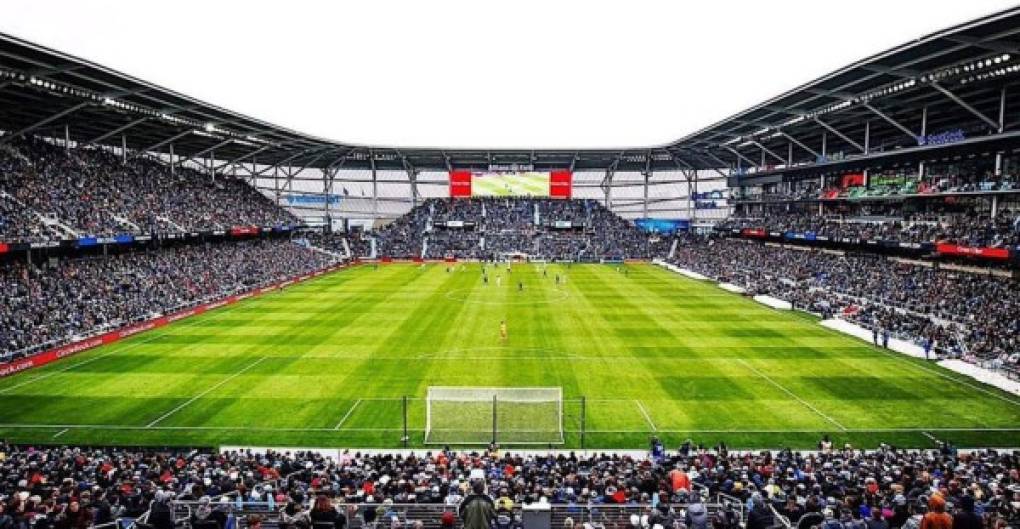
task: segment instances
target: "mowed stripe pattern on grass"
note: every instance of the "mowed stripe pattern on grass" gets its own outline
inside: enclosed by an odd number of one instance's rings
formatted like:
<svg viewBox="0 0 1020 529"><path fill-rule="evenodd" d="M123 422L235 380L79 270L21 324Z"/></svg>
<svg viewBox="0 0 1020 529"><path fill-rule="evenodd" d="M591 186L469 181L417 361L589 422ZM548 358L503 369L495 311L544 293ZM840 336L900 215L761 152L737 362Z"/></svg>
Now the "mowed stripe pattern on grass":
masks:
<svg viewBox="0 0 1020 529"><path fill-rule="evenodd" d="M686 279L650 265L542 265L488 266L489 284L483 283L480 264L393 265L356 267L222 309L0 381L0 435L25 442L309 446L400 446L403 396L409 396L408 421L412 443L421 443L425 420L424 398L428 386L562 386L567 446L578 446L581 425L580 396L588 398L585 412L586 444L593 447L643 447L653 432L671 443L690 437L708 443L723 439L740 446L809 446L822 433L860 444L884 441L927 446L926 430L973 444L1004 444L1020 435L1020 406L1014 396L981 392L929 364L894 356L823 328L809 318L771 310L706 283ZM509 341L499 339L499 321L508 321Z"/></svg>

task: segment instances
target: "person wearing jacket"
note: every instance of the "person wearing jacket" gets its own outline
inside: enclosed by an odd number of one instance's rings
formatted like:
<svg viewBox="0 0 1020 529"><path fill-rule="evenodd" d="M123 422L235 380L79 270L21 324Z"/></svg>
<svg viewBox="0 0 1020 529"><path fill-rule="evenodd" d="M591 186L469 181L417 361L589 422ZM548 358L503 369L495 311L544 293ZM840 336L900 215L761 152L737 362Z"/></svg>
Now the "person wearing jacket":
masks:
<svg viewBox="0 0 1020 529"><path fill-rule="evenodd" d="M928 511L922 519L920 529L953 529L953 517L945 512L946 508L946 503L942 496L934 493L928 502Z"/></svg>
<svg viewBox="0 0 1020 529"><path fill-rule="evenodd" d="M485 485L483 480L475 480L472 484L472 493L464 498L458 507L458 513L464 524L464 529L489 529L496 516L495 505L491 498L485 494Z"/></svg>

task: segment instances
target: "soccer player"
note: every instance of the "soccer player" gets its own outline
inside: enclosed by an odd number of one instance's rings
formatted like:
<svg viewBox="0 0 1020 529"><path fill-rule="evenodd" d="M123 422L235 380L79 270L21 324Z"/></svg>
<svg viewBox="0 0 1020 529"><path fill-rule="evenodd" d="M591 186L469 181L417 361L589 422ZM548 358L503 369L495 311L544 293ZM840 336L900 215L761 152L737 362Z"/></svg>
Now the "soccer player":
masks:
<svg viewBox="0 0 1020 529"><path fill-rule="evenodd" d="M519 292L523 292L524 288L523 281L519 281L518 284L518 286Z"/></svg>
<svg viewBox="0 0 1020 529"><path fill-rule="evenodd" d="M500 325L500 337L502 342L507 342L508 338L508 330L507 325L505 320L501 320Z"/></svg>
<svg viewBox="0 0 1020 529"><path fill-rule="evenodd" d="M486 286L488 284L489 280L488 281L488 276L483 274L483 282Z"/></svg>

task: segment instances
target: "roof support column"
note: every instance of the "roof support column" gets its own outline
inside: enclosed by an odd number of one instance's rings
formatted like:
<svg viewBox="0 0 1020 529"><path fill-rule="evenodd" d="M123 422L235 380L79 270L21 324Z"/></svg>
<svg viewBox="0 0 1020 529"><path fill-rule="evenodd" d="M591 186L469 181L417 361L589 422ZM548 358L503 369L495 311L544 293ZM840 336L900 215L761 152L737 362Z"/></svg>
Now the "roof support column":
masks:
<svg viewBox="0 0 1020 529"><path fill-rule="evenodd" d="M281 195L279 185L279 166L277 163L273 168L274 192L276 205L280 208L281 199Z"/></svg>
<svg viewBox="0 0 1020 529"><path fill-rule="evenodd" d="M174 149L172 142L169 146L170 168L171 175L175 175L175 166L176 168Z"/></svg>
<svg viewBox="0 0 1020 529"><path fill-rule="evenodd" d="M127 143L126 134L122 134L121 140L122 156L122 163L126 165L127 159Z"/></svg>
<svg viewBox="0 0 1020 529"><path fill-rule="evenodd" d="M374 151L370 150L369 153L369 158L371 171L372 185L372 205L373 219L378 219L378 190L377 169L374 156Z"/></svg>
<svg viewBox="0 0 1020 529"><path fill-rule="evenodd" d="M827 130L859 150L863 153L867 153L865 147L850 138L827 123L816 117L814 121Z"/></svg>
<svg viewBox="0 0 1020 529"><path fill-rule="evenodd" d="M69 152L70 148L70 138L69 125L65 123L64 128L64 132L65 152Z"/></svg>
<svg viewBox="0 0 1020 529"><path fill-rule="evenodd" d="M648 218L648 212L649 198L648 194L649 188L649 180L652 172L647 170L642 173L644 178L643 183L643 218Z"/></svg>
<svg viewBox="0 0 1020 529"><path fill-rule="evenodd" d="M866 156L870 153L870 120L865 121L864 142L864 146L863 151ZM865 168L863 172L864 184L866 188L870 188L870 178L869 169Z"/></svg>
<svg viewBox="0 0 1020 529"><path fill-rule="evenodd" d="M998 123L999 121L998 131L1000 134L1004 132L1005 124L1006 98L1006 92L1007 88L1003 86L1000 92L999 110ZM996 152L995 161L995 175L1002 175L1002 163L1003 155L1002 151ZM996 201L993 200L993 219L995 214L995 207Z"/></svg>
<svg viewBox="0 0 1020 529"><path fill-rule="evenodd" d="M927 105L922 107L921 124L920 135L922 139L927 133L927 126L928 110ZM918 175L919 179L924 177L925 169L925 164L924 160L920 160L918 164Z"/></svg>

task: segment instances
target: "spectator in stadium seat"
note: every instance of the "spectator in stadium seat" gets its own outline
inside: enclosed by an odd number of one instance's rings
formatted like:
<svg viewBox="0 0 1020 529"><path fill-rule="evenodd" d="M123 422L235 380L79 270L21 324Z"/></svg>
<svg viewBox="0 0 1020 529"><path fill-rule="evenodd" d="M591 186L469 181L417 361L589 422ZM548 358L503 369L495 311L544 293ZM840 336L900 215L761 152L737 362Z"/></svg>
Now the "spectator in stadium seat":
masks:
<svg viewBox="0 0 1020 529"><path fill-rule="evenodd" d="M946 500L938 493L934 493L928 501L928 511L923 517L920 525L920 529L953 529L953 517L946 512Z"/></svg>
<svg viewBox="0 0 1020 529"><path fill-rule="evenodd" d="M746 529L771 529L775 522L774 516L771 510L758 493L753 493L751 500L752 506L748 515Z"/></svg>
<svg viewBox="0 0 1020 529"><path fill-rule="evenodd" d="M314 507L310 514L311 521L314 525L315 529L343 529L346 525L346 516L334 507L326 495L321 494L316 497Z"/></svg>
<svg viewBox="0 0 1020 529"><path fill-rule="evenodd" d="M458 508L459 515L464 525L464 529L489 529L496 516L494 503L490 497L485 494L485 482L482 480L476 480L471 483L472 493L463 499Z"/></svg>
<svg viewBox="0 0 1020 529"><path fill-rule="evenodd" d="M983 523L981 517L975 513L975 498L968 494L961 497L959 501L959 507L956 514L954 515L952 525L953 529L983 529Z"/></svg>

